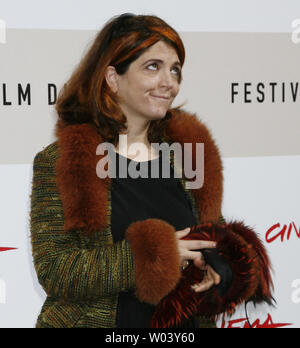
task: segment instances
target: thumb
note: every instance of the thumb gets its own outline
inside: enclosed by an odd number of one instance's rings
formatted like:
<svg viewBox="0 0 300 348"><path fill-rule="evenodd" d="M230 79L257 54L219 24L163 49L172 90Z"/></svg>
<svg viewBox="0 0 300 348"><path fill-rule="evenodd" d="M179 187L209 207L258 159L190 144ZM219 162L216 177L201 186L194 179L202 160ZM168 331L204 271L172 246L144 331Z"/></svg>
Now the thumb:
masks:
<svg viewBox="0 0 300 348"><path fill-rule="evenodd" d="M176 232L177 233L179 238L181 238L189 234L191 229L189 228L191 227L188 227L183 230Z"/></svg>

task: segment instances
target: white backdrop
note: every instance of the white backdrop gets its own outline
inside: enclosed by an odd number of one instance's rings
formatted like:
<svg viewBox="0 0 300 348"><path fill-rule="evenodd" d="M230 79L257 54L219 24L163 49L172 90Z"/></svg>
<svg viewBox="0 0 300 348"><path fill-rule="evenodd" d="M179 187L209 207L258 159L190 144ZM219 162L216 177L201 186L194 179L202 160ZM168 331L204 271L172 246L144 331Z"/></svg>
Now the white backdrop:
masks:
<svg viewBox="0 0 300 348"><path fill-rule="evenodd" d="M258 327L300 327L300 273L298 260L300 240L299 200L300 194L300 140L294 136L289 140L290 131L296 133L300 130L299 108L300 96L294 101L247 105L241 102L238 106L230 104L230 98L224 98L223 82L246 81L251 75L256 82L264 73L261 62L270 59L267 53L286 39L289 43L287 54L282 65L270 72L269 81L275 76L282 82L299 82L299 67L294 60L288 61L289 56L300 53L300 23L293 27L292 23L300 17L300 1L269 0L189 1L189 6L169 0L148 2L143 0L111 1L104 6L98 1L78 1L54 0L50 3L46 1L0 1L0 215L0 327L33 327L46 295L37 281L32 262L30 242L29 213L33 158L36 153L53 141L53 128L56 117L53 105L46 104L46 92L39 87L55 82L59 88L69 75L96 31L112 16L126 12L155 14L163 18L182 33L188 46L202 36L208 43L213 32L224 41L224 56L229 62L239 51L239 47L231 46L228 54L228 43L238 38L240 44L247 39L245 47L261 40L269 40L269 45L264 52L257 50L257 59L247 61L243 71L243 65L229 68L220 57L218 71L226 70L231 77L213 76L214 66L200 66L199 77L207 69L208 75L199 79L199 91L208 93L203 104L194 99L189 100L188 109L200 115L211 128L223 156L224 168L224 191L223 214L228 219L242 219L249 225L255 227L268 248L274 269L276 308L247 306L250 322ZM258 118L257 131L263 128L265 139L253 156L251 149L259 135L255 134L247 139L245 149L238 151L236 133L243 130L243 122L248 125L252 113ZM18 83L32 83L32 105L17 105L14 89ZM244 308L240 308L234 316L218 323L220 327L244 327L246 323ZM274 138L269 128L275 124L282 128L282 138L278 134L274 140L287 144L281 154L275 146L267 147ZM190 76L197 62L191 62L187 56L186 79ZM187 81L180 96L184 101L192 88ZM4 106L3 84L13 105ZM271 125L264 120L273 115L274 119ZM41 48L36 44L42 37L45 42ZM252 125L251 132L255 131L256 120ZM238 129L233 129L239 116ZM210 55L206 45L206 59ZM3 248L17 248L5 252ZM287 233L291 225L290 239ZM211 83L207 89L208 78ZM36 64L37 59L42 63Z"/></svg>

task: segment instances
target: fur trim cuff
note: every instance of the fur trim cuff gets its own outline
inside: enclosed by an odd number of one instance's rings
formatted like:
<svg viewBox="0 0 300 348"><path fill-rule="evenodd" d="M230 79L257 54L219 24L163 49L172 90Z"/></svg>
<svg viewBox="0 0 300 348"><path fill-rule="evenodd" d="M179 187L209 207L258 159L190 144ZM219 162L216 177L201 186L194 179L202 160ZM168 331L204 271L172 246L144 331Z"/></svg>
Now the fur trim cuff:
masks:
<svg viewBox="0 0 300 348"><path fill-rule="evenodd" d="M176 236L174 227L165 221L153 218L135 222L128 227L126 233L126 238L130 243L134 255L135 267L136 289L136 296L140 301L149 303L155 305L174 288L177 284L181 275L180 266L180 261Z"/></svg>

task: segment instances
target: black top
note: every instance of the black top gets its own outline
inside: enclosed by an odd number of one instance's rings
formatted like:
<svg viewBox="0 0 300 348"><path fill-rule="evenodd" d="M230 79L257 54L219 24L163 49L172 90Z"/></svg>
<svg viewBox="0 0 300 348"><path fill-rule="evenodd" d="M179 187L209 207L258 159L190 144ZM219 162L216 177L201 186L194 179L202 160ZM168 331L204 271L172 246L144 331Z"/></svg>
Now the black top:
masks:
<svg viewBox="0 0 300 348"><path fill-rule="evenodd" d="M116 178L112 178L111 205L112 203L111 222L111 229L114 242L120 241L125 238L125 232L127 228L132 222L144 220L150 218L156 218L164 220L172 225L176 231L198 224L196 218L192 212L192 205L181 184L180 179L174 177L174 171L168 160L165 164L170 168L170 175L166 178L165 170L162 170L163 157L160 153L160 157L153 160L141 162L137 162L121 155L116 152ZM134 296L134 291L120 292L117 311L117 322L116 324L118 328L149 328L151 319L156 306L141 302ZM180 327L197 327L197 319L191 318ZM136 171L143 173L134 178L128 175L132 173L131 168L136 168ZM151 177L151 167L157 170L159 174L157 178ZM127 178L120 177L119 172L119 166L126 172Z"/></svg>

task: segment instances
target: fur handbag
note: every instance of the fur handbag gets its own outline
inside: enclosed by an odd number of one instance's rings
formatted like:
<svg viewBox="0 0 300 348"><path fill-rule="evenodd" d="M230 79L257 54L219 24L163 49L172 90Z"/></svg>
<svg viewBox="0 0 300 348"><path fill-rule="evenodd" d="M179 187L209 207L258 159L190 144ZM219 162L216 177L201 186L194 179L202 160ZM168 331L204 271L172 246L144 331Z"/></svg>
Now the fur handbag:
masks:
<svg viewBox="0 0 300 348"><path fill-rule="evenodd" d="M193 226L189 234L182 239L187 240L209 240L217 242L216 250L221 257L225 258L229 265L232 272L232 280L231 285L225 294L221 294L215 285L207 291L198 293L191 289L191 286L202 281L205 273L191 263L183 272L179 282L175 288L166 296L160 301L156 308L150 324L150 328L165 328L178 326L193 315L199 315L216 319L222 312L231 315L235 312L236 307L246 301L250 301L256 303L266 302L271 305L273 300L272 294L273 286L271 275L271 264L266 249L256 233L242 222L233 222L222 224L213 224L211 223Z"/></svg>

